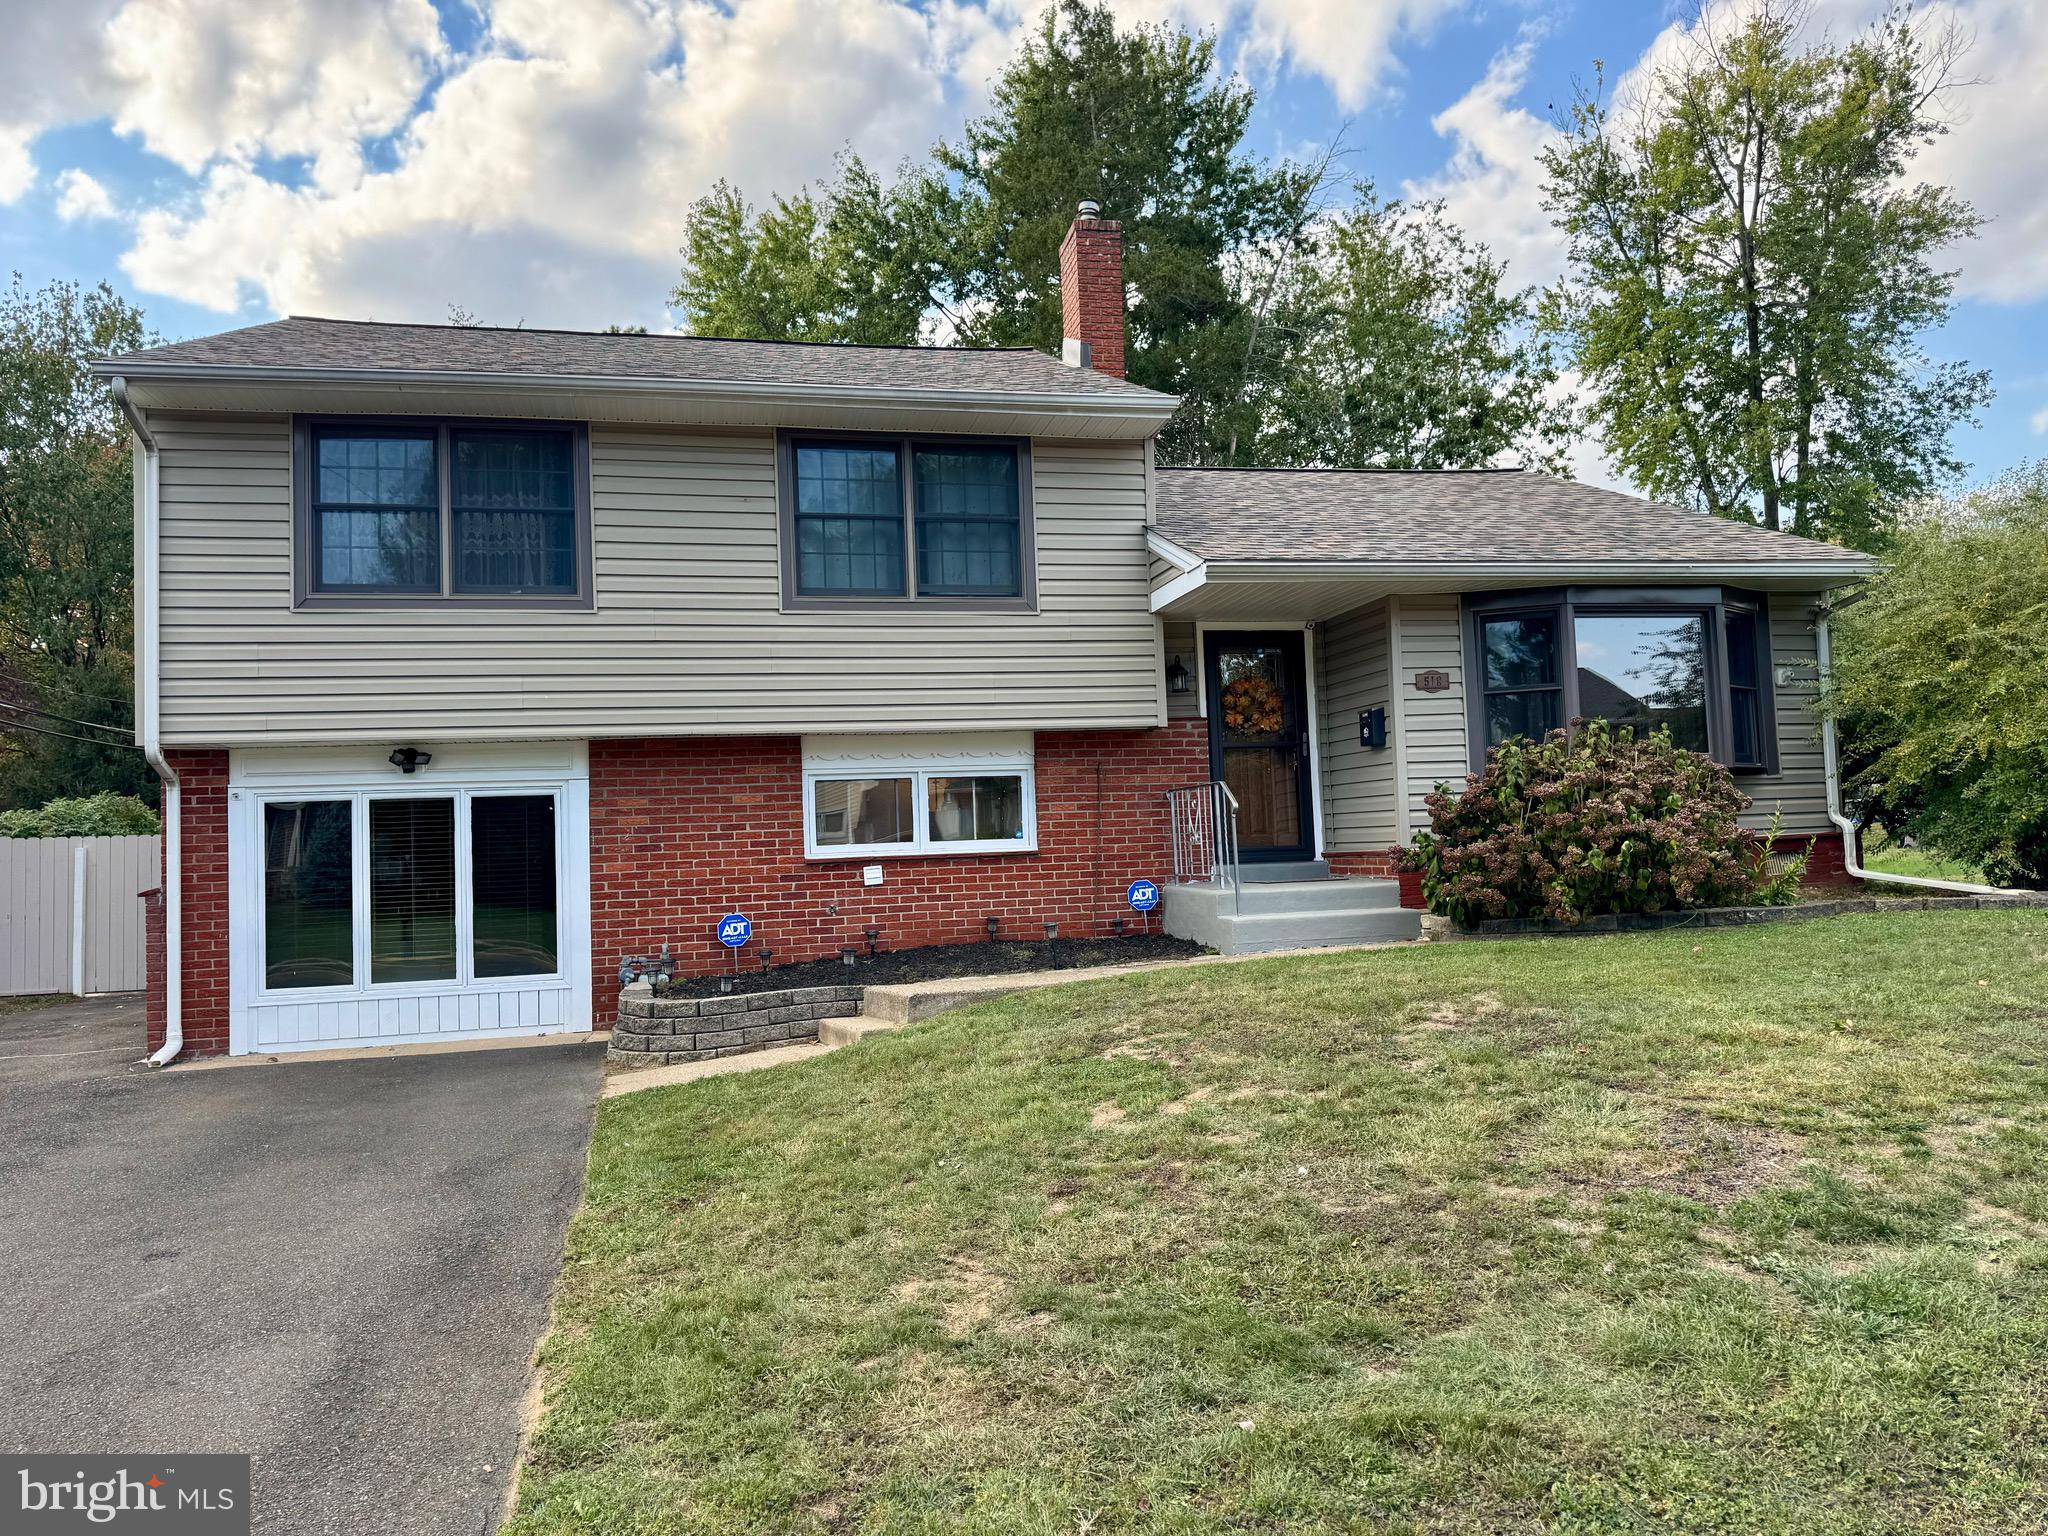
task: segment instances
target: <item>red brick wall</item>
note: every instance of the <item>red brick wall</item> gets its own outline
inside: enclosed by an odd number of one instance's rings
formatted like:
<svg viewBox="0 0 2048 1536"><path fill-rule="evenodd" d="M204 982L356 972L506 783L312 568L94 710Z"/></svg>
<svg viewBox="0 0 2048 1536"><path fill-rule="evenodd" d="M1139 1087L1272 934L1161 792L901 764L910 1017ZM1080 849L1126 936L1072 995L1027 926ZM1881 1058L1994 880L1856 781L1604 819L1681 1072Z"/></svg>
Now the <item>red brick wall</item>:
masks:
<svg viewBox="0 0 2048 1536"><path fill-rule="evenodd" d="M1117 221L1077 217L1062 241L1060 260L1064 336L1090 343L1092 369L1119 378L1125 377L1125 293L1122 266L1121 224Z"/></svg>
<svg viewBox="0 0 2048 1536"><path fill-rule="evenodd" d="M165 891L161 886L138 894L144 905L145 963L145 1032L148 1049L152 1053L161 1045L167 1030L165 971Z"/></svg>
<svg viewBox="0 0 2048 1536"><path fill-rule="evenodd" d="M216 1055L228 1050L229 948L227 798L228 754L223 750L167 750L165 757L179 778L183 885L181 925L183 989L182 1023L185 1055ZM149 1050L160 1048L165 1034L163 960L156 954L149 980L153 1003L145 1010Z"/></svg>
<svg viewBox="0 0 2048 1536"><path fill-rule="evenodd" d="M1774 852L1796 855L1812 843L1812 851L1802 882L1805 886L1837 887L1852 886L1857 883L1848 874L1844 860L1844 846L1842 834L1838 830L1815 836L1781 835L1774 843Z"/></svg>
<svg viewBox="0 0 2048 1536"><path fill-rule="evenodd" d="M1007 937L1041 938L1049 921L1068 937L1108 932L1114 919L1138 922L1123 901L1127 883L1141 876L1164 881L1171 876L1165 789L1207 778L1207 750L1202 721L1183 721L1152 731L1040 732L1034 746L1039 846L1036 853L817 861L804 858L800 742L793 737L595 741L589 746L594 1012L600 1022L612 1018L621 957L657 952L666 940L685 974L705 974L731 963L712 935L717 918L738 909L754 920L754 938L744 957L755 965L764 946L780 961L823 957L867 942L862 930L876 926L883 949L983 939L988 915L998 916ZM870 861L884 866L884 885L863 887L860 869Z"/></svg>
<svg viewBox="0 0 2048 1536"><path fill-rule="evenodd" d="M1395 868L1399 850L1389 849L1384 851L1328 853L1327 860L1333 872L1349 876L1398 879L1400 887L1400 903L1402 907L1419 910L1425 908L1420 873Z"/></svg>

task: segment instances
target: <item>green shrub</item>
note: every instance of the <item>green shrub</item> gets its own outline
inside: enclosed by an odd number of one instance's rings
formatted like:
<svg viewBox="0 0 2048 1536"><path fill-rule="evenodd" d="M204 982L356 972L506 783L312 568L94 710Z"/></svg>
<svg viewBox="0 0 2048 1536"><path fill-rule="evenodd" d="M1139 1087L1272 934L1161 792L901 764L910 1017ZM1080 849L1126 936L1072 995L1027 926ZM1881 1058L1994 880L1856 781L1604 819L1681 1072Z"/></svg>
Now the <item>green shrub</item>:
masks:
<svg viewBox="0 0 2048 1536"><path fill-rule="evenodd" d="M138 798L106 791L88 797L53 799L33 809L21 809L0 813L0 837L17 838L80 836L153 835L160 831L158 814Z"/></svg>
<svg viewBox="0 0 2048 1536"><path fill-rule="evenodd" d="M1737 816L1751 804L1725 768L1701 754L1676 748L1663 730L1641 741L1596 719L1538 742L1514 737L1490 751L1484 772L1469 777L1461 794L1441 785L1427 798L1432 830L1417 836L1405 859L1420 872L1429 909L1470 927L1483 920L1539 918L1572 924L1590 916L1791 900L1805 859L1774 875L1769 871L1770 838L1741 828Z"/></svg>
<svg viewBox="0 0 2048 1536"><path fill-rule="evenodd" d="M1840 722L1847 792L1865 814L1942 855L1980 869L1992 882L2048 888L2048 465L2036 465L1942 507L1902 534L1886 569L1830 623L1835 654L1828 705Z"/></svg>

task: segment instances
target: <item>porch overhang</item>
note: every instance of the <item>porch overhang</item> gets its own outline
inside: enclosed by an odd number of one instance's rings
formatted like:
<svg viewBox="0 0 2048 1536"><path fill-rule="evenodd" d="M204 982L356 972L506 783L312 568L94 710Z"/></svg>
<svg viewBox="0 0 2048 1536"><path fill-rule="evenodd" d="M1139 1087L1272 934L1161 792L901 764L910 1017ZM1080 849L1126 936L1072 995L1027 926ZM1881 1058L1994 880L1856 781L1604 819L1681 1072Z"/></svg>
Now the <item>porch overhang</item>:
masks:
<svg viewBox="0 0 2048 1536"><path fill-rule="evenodd" d="M1381 561L1368 559L1324 561L1208 561L1156 532L1147 537L1151 552L1175 568L1152 588L1150 609L1162 617L1210 620L1317 621L1335 617L1390 596L1494 591L1563 585L1728 585L1763 591L1815 591L1861 581L1878 569L1877 560L1712 561L1640 559L1505 562L1482 560Z"/></svg>

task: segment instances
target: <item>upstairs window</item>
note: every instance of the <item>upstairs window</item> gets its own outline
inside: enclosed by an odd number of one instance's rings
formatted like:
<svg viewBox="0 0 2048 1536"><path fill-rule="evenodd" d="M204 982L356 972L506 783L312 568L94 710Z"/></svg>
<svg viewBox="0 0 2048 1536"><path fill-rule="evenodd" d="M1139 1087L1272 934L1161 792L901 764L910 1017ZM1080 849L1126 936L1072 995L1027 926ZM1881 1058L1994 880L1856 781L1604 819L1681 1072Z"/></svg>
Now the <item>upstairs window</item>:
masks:
<svg viewBox="0 0 2048 1536"><path fill-rule="evenodd" d="M451 600L578 604L589 599L587 441L581 425L466 422L399 422L302 419L295 426L295 492L298 502L297 601L307 603Z"/></svg>
<svg viewBox="0 0 2048 1536"><path fill-rule="evenodd" d="M1481 685L1473 691L1470 725L1475 769L1488 749L1514 735L1537 739L1573 720L1598 718L1642 736L1665 728L1679 747L1706 753L1740 773L1775 771L1774 724L1768 687L1768 628L1762 598L1723 589L1617 589L1577 588L1469 599L1469 639Z"/></svg>
<svg viewBox="0 0 2048 1536"><path fill-rule="evenodd" d="M788 434L780 446L785 605L835 607L893 603L1021 608L1031 604L1029 446L1013 441L832 438Z"/></svg>
<svg viewBox="0 0 2048 1536"><path fill-rule="evenodd" d="M798 592L811 595L903 596L905 589L903 488L898 450L849 444L806 443L795 449L795 517Z"/></svg>

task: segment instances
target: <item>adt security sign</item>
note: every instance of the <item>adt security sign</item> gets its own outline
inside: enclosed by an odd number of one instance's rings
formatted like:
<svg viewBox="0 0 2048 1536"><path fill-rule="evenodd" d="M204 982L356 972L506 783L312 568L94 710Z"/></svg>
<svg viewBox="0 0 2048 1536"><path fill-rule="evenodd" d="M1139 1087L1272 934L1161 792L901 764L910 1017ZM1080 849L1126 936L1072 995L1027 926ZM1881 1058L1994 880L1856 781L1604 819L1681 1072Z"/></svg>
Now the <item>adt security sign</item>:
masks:
<svg viewBox="0 0 2048 1536"><path fill-rule="evenodd" d="M751 937L752 927L750 919L743 914L733 913L722 918L717 927L717 936L721 945L736 949L746 944Z"/></svg>
<svg viewBox="0 0 2048 1536"><path fill-rule="evenodd" d="M1142 913L1151 911L1158 906L1160 899L1160 891L1157 884L1147 879L1140 879L1132 882L1127 889L1127 901L1132 909Z"/></svg>

